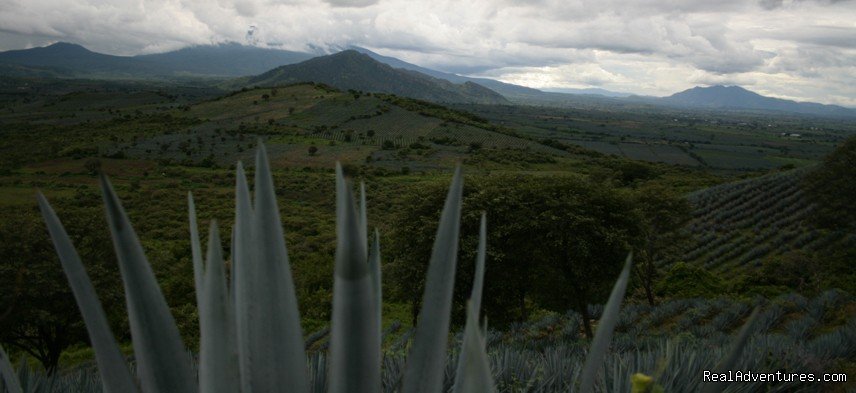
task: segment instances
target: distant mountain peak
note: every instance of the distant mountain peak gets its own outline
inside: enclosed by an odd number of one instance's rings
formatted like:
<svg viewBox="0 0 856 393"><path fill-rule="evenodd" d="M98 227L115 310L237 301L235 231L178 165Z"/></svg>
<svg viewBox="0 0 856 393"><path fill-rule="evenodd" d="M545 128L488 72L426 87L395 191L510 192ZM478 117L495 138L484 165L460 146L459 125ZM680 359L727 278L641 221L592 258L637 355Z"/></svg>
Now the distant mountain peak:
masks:
<svg viewBox="0 0 856 393"><path fill-rule="evenodd" d="M436 102L488 103L508 103L505 98L494 91L474 83L458 84L413 70L396 68L375 59L371 56L352 49L348 49L329 55L316 57L300 63L279 67L258 76L249 79L248 83L254 85L272 85L305 82L318 82L330 85L343 90L351 89L372 92L388 93Z"/></svg>
<svg viewBox="0 0 856 393"><path fill-rule="evenodd" d="M89 54L94 53L80 44L65 42L58 42L42 47L34 48L32 49L37 50L51 52L73 53L82 54Z"/></svg>
<svg viewBox="0 0 856 393"><path fill-rule="evenodd" d="M818 115L854 116L854 111L839 106L805 102L800 102L764 96L736 85L715 85L706 87L698 86L682 91L661 99L664 103L681 106L707 108L776 111Z"/></svg>

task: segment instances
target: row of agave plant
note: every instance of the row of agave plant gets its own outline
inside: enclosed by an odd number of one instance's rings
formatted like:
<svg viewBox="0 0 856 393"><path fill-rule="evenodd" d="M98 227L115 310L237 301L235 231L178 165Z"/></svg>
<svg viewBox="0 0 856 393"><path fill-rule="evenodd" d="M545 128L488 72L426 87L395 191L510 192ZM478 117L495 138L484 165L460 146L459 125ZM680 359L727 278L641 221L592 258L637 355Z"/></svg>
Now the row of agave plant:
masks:
<svg viewBox="0 0 856 393"><path fill-rule="evenodd" d="M83 265L62 224L43 195L38 196L40 208L89 333L103 388L105 392L303 392L316 391L377 393L390 381L382 381L381 318L381 279L379 237L376 230L369 250L364 187L358 205L339 165L336 169L337 243L329 353L325 356L307 358L295 293L271 173L264 147L260 142L256 157L254 201L241 164L237 164L235 221L231 237L232 280L227 280L217 224L212 221L204 264L192 195L188 195L191 241L200 325L198 364L185 347L136 234L112 186L105 176L100 176L106 212L125 290L136 368L129 368L110 330L101 305ZM400 377L392 382L395 391L408 393L445 391L450 314L457 255L463 184L461 170L457 167L443 209L429 265L420 315ZM485 264L486 221L483 215L475 275L451 392L495 392L495 387L485 343L486 327L479 319ZM569 389L582 392L605 389L597 378L604 365L629 278L632 259L629 255L607 302L582 368L578 368ZM715 370L725 370L734 365L749 337L749 328L758 313L757 308ZM0 369L7 392L24 392L5 352L0 347ZM649 391L656 387L649 376L634 375L634 390ZM326 380L319 384L307 370L323 369ZM723 384L705 384L705 391L721 391Z"/></svg>

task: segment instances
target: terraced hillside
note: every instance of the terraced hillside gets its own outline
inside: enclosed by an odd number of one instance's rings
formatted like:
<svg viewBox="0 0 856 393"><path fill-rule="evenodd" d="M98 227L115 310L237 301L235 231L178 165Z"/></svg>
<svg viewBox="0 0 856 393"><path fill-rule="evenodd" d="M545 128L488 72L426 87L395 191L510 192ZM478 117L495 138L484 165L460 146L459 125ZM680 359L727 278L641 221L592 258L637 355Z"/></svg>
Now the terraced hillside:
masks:
<svg viewBox="0 0 856 393"><path fill-rule="evenodd" d="M796 250L811 252L827 249L856 247L856 234L816 228L809 219L816 207L800 187L800 182L810 169L806 168L772 174L734 183L725 184L696 192L688 196L695 208L692 219L686 228L693 238L684 255L685 260L716 272L729 273L748 267L758 267L765 258L772 257Z"/></svg>

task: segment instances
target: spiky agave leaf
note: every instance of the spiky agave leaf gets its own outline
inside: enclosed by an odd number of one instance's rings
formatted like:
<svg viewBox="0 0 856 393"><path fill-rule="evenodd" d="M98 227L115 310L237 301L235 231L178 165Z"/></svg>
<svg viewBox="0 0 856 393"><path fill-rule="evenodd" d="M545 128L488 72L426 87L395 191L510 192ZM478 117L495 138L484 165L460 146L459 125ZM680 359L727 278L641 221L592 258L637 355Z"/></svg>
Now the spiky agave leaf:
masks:
<svg viewBox="0 0 856 393"><path fill-rule="evenodd" d="M473 285L470 298L472 303L472 306L476 313L477 319L480 314L480 310L483 288L485 270L486 248L486 213L483 211L480 219L480 225L479 240L477 252L476 267L474 277Z"/></svg>
<svg viewBox="0 0 856 393"><path fill-rule="evenodd" d="M465 327L463 341L453 389L454 393L492 393L496 391L486 350L485 338L478 326L478 313L471 300L468 304L467 321Z"/></svg>
<svg viewBox="0 0 856 393"><path fill-rule="evenodd" d="M375 317L377 321L378 348L379 354L381 350L382 340L382 282L381 257L379 235L378 231L375 229L371 251L369 254L369 271L371 275L375 307Z"/></svg>
<svg viewBox="0 0 856 393"><path fill-rule="evenodd" d="M10 393L23 393L19 380L12 366L11 361L2 346L0 344L0 377L2 377L6 390Z"/></svg>
<svg viewBox="0 0 856 393"><path fill-rule="evenodd" d="M627 257L624 267L619 276L613 288L600 320L580 376L579 392L587 393L593 390L595 379L605 357L618 319L621 305L629 279L630 271L632 263L632 252Z"/></svg>
<svg viewBox="0 0 856 393"><path fill-rule="evenodd" d="M135 355L138 367L138 372L144 392L197 392L197 386L194 374L190 366L190 359L183 344L177 327L137 237L120 202L107 178L102 174L100 179L108 221L123 280Z"/></svg>
<svg viewBox="0 0 856 393"><path fill-rule="evenodd" d="M753 331L753 328L760 312L760 306L756 306L742 327L730 350L727 354L714 368L713 373L718 374L724 373L735 368L739 358L749 339ZM723 391L727 385L723 383L705 383L701 391L704 393L718 393Z"/></svg>
<svg viewBox="0 0 856 393"><path fill-rule="evenodd" d="M367 261L361 221L357 214L352 193L344 178L341 167L337 162L336 173L337 207L337 243L334 279L333 306L330 345L330 370L329 391L333 393L358 392L376 393L380 391L381 385L380 376L381 370L378 320L374 318L376 304L372 280Z"/></svg>
<svg viewBox="0 0 856 393"><path fill-rule="evenodd" d="M309 392L309 381L306 367L307 363L295 289L292 277L271 173L264 145L259 140L256 158L255 179L255 197L252 234L255 251L254 272L249 274L253 283L250 290L255 292L252 296L258 307L256 318L251 321L249 342L253 365L251 378L253 390L267 392L278 391L287 386L291 392Z"/></svg>
<svg viewBox="0 0 856 393"><path fill-rule="evenodd" d="M136 392L138 389L130 373L109 326L104 311L86 271L68 235L56 214L42 193L38 193L37 197L40 209L53 242L57 251L61 264L80 310L94 351L103 386L106 392Z"/></svg>
<svg viewBox="0 0 856 393"><path fill-rule="evenodd" d="M256 283L252 275L256 270L253 257L254 248L252 243L253 221L253 214L246 177L242 163L238 162L236 169L236 206L233 230L233 245L232 249L233 257L233 280L235 304L236 332L239 355L239 366L241 381L241 390L245 392L252 392L252 373L254 359L250 344L250 327L257 316L256 304L253 297L252 286Z"/></svg>
<svg viewBox="0 0 856 393"><path fill-rule="evenodd" d="M462 199L462 179L460 165L456 169L441 217L428 268L422 306L414 337L413 344L408 357L404 373L402 391L406 393L441 393L443 386L449 323L457 257L459 228Z"/></svg>
<svg viewBox="0 0 856 393"><path fill-rule="evenodd" d="M486 215L482 213L480 224L480 232L473 286L468 304L467 317L462 345L455 376L454 389L455 393L486 392L495 392L495 387L486 352L486 343L482 332L478 327L478 318L479 318L485 268L486 238Z"/></svg>
<svg viewBox="0 0 856 393"><path fill-rule="evenodd" d="M360 191L359 214L359 223L360 235L366 251L368 251L368 231L366 199L365 192L365 186L364 182L360 182Z"/></svg>
<svg viewBox="0 0 856 393"><path fill-rule="evenodd" d="M218 228L214 220L210 226L206 267L204 274L199 308L200 332L199 377L200 393L217 392L227 393L239 391L240 383L238 372L238 359L233 311L230 297L228 293L222 256L222 251Z"/></svg>
<svg viewBox="0 0 856 393"><path fill-rule="evenodd" d="M198 230L196 209L192 193L188 191L188 206L189 228L191 242L192 260L194 275L194 283L197 303L197 307L201 307L201 295L203 291L202 283L203 281L203 260Z"/></svg>

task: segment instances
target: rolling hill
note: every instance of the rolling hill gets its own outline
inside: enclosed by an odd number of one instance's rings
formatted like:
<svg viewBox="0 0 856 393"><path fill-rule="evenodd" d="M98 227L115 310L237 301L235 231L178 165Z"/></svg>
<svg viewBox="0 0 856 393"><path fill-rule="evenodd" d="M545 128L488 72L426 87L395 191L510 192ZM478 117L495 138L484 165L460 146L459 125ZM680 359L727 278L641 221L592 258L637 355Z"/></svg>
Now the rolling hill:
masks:
<svg viewBox="0 0 856 393"><path fill-rule="evenodd" d="M505 104L510 103L503 96L487 88L472 82L458 84L426 75L416 71L395 68L375 60L369 56L353 50L347 50L332 55L316 57L301 63L279 67L260 75L246 79L244 85L273 86L304 82L315 82L327 84L343 90L355 90L393 94L435 102L456 103Z"/></svg>

